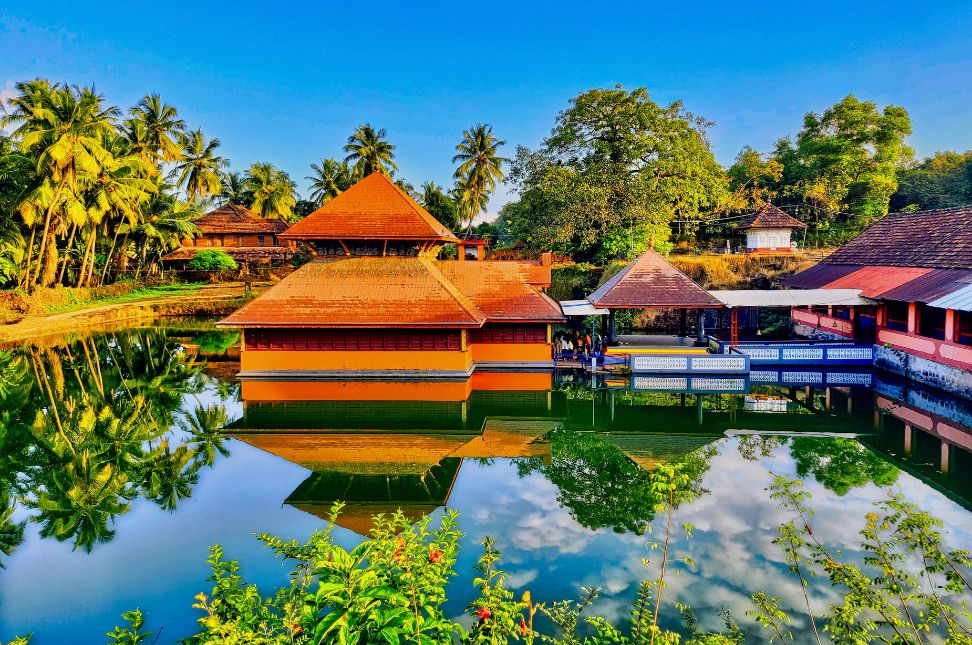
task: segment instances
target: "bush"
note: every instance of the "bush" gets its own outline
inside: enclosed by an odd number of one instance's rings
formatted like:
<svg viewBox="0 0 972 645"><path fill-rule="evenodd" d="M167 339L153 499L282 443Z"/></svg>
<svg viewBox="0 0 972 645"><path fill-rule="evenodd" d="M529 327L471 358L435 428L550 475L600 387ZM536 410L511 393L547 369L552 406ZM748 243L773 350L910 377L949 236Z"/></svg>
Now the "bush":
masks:
<svg viewBox="0 0 972 645"><path fill-rule="evenodd" d="M224 251L217 249L205 249L197 252L194 258L188 262L187 268L191 270L202 271L210 271L233 270L237 269L237 263L231 256Z"/></svg>

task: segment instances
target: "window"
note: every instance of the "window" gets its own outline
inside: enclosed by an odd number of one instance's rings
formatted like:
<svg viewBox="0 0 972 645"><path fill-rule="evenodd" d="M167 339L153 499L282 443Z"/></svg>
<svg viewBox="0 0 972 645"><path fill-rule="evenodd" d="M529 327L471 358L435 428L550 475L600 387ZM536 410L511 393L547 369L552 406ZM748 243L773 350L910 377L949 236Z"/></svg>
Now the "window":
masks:
<svg viewBox="0 0 972 645"><path fill-rule="evenodd" d="M240 247L244 246L244 238L241 234L240 236L237 236L237 243L236 245Z"/></svg>
<svg viewBox="0 0 972 645"><path fill-rule="evenodd" d="M905 302L889 301L886 306L886 318L885 327L892 330L907 332L908 328L908 311L909 305Z"/></svg>
<svg viewBox="0 0 972 645"><path fill-rule="evenodd" d="M918 333L923 336L940 340L944 340L945 324L945 314L947 310L935 307L929 307L923 304L918 305L919 322Z"/></svg>
<svg viewBox="0 0 972 645"><path fill-rule="evenodd" d="M214 236L213 241L215 246L219 247L223 246L223 236Z"/></svg>
<svg viewBox="0 0 972 645"><path fill-rule="evenodd" d="M259 236L258 237L258 246L260 247L264 247L265 245L265 236L261 235Z"/></svg>
<svg viewBox="0 0 972 645"><path fill-rule="evenodd" d="M966 345L972 345L972 312L962 311L956 311L956 325L955 342Z"/></svg>

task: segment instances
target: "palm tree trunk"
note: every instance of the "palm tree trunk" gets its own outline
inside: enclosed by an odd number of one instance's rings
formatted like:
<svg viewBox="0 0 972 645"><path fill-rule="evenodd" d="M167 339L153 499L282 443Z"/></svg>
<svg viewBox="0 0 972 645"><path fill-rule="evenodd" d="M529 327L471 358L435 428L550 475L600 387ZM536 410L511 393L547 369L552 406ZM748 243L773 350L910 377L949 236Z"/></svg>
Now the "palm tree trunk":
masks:
<svg viewBox="0 0 972 645"><path fill-rule="evenodd" d="M63 178L59 183L52 197L51 203L46 210L45 217L45 221L42 234L40 248L38 251L38 260L37 267L34 273L33 283L36 284L40 276L41 269L43 265L42 258L44 258L44 251L48 243L48 235L53 212L67 179Z"/></svg>
<svg viewBox="0 0 972 645"><path fill-rule="evenodd" d="M91 233L85 246L85 251L82 258L80 272L76 284L79 287L85 286L85 282L88 268L88 259L89 253L93 253L93 242L95 234L95 229L93 225L92 228Z"/></svg>
<svg viewBox="0 0 972 645"><path fill-rule="evenodd" d="M57 280L58 284L62 284L63 282L65 272L71 249L77 229L77 224L72 224L71 232L66 247L64 257L62 260L61 267Z"/></svg>
<svg viewBox="0 0 972 645"><path fill-rule="evenodd" d="M111 262L114 251L119 235L118 229L117 228L114 237L108 253L105 260L105 265L101 273L99 281L99 285L103 285L109 267Z"/></svg>
<svg viewBox="0 0 972 645"><path fill-rule="evenodd" d="M30 273L30 267L33 250L33 245L36 231L36 227L32 226L31 229L31 234L27 249L26 261L23 272L17 283L26 288Z"/></svg>

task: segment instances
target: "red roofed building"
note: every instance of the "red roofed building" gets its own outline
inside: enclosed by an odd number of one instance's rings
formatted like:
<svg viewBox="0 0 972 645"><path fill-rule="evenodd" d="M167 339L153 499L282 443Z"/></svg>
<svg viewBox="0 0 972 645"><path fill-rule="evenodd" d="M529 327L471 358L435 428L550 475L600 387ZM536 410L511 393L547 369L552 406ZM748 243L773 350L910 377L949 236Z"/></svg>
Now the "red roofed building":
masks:
<svg viewBox="0 0 972 645"><path fill-rule="evenodd" d="M201 230L201 235L194 240L183 240L183 246L162 257L163 261L173 263L186 262L194 258L199 249L220 248L239 262L261 263L273 260L284 260L290 257L292 250L290 243L282 242L278 237L289 227L285 221L264 218L242 206L226 204L192 221Z"/></svg>
<svg viewBox="0 0 972 645"><path fill-rule="evenodd" d="M549 256L540 262L440 261L434 259L444 245L460 241L382 173L371 174L281 234L279 238L301 243L311 250L316 258L219 323L244 329L241 375L254 377L297 376L465 377L478 368L551 368L550 324L565 320L559 306L541 291L550 284Z"/></svg>
<svg viewBox="0 0 972 645"><path fill-rule="evenodd" d="M797 288L849 288L861 290L861 295L876 300L874 307L795 308L791 312L798 331L832 336L874 338L877 347L876 363L897 371L907 371L909 376L972 395L972 206L920 212L889 214L817 265L788 279L786 285Z"/></svg>

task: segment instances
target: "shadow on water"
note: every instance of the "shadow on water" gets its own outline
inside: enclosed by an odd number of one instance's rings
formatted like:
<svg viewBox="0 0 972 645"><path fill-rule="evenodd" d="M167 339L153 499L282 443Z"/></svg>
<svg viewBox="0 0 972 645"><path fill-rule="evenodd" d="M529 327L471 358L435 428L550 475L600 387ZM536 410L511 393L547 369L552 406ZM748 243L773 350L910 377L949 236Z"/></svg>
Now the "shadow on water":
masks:
<svg viewBox="0 0 972 645"><path fill-rule="evenodd" d="M753 558L752 566L785 575L785 566L767 554L777 516L765 490L775 471L797 477L819 488L830 526L841 531L841 513L857 519L892 487L902 487L952 513L950 502L972 509L972 404L871 373L793 371L759 374L759 382L734 379L593 379L583 374L477 373L464 382L237 381L239 334L216 330L207 321L180 321L160 327L99 334L0 352L0 563L11 563L53 540L72 547L53 564L31 561L32 573L106 551L106 560L86 560L87 575L110 577L117 570L112 541L145 523L159 544L138 547L181 564L176 537L199 533L199 542L237 542L257 530L303 535L319 527L335 501L347 503L338 521L349 544L369 533L372 515L401 509L413 521L447 507L461 510L468 564L476 553L475 542L490 533L506 546L525 583L548 598L573 597L579 584L606 584L603 610L624 606L636 583L646 535L656 515L651 479L658 464L680 462L689 476L675 500L679 513L701 529L688 549L698 551L699 567L687 568L673 592L709 599L714 613L743 606L752 572L732 570L734 560ZM169 625L174 638L192 630L191 597L206 586L198 567L161 584L154 625ZM141 588L136 585L106 608L89 608L83 623L94 641L117 622L116 606L139 606ZM1 624L56 639L71 633L61 619L48 625L22 624L28 612L0 604ZM468 584L457 584L450 600L461 614ZM0 592L25 589L0 575ZM956 527L969 517L952 514L945 526ZM151 505L166 517L132 512ZM276 581L277 571L257 581Z"/></svg>

